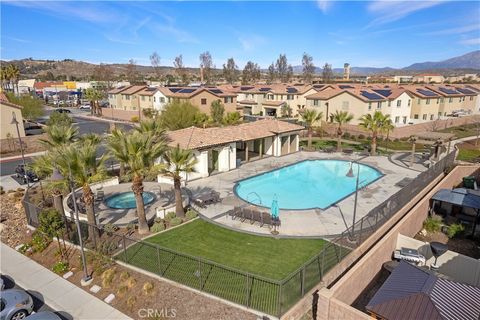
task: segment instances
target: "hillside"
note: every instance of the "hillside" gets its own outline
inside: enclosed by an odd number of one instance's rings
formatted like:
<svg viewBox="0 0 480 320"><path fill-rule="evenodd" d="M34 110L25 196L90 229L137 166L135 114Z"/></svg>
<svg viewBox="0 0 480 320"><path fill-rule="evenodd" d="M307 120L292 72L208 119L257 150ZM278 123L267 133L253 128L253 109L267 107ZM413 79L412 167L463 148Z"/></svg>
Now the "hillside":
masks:
<svg viewBox="0 0 480 320"><path fill-rule="evenodd" d="M435 62L429 62L415 63L403 69L405 70L421 70L444 69L480 69L480 49L463 55L451 58L446 60Z"/></svg>

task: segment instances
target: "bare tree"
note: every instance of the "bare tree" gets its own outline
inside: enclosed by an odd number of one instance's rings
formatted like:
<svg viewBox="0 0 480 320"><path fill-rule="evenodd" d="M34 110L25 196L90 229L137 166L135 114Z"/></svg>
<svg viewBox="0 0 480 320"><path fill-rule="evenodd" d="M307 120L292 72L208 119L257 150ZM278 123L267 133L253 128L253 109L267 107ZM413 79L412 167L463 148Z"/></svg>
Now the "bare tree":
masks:
<svg viewBox="0 0 480 320"><path fill-rule="evenodd" d="M235 83L238 79L238 67L235 63L234 59L233 58L229 58L226 64L223 64L223 75L226 81L231 84Z"/></svg>
<svg viewBox="0 0 480 320"><path fill-rule="evenodd" d="M107 89L107 90L111 88L111 84L113 80L114 76L114 72L111 66L105 64L101 64L97 66L96 66L93 71L93 78L98 81L105 83L105 86L102 86Z"/></svg>
<svg viewBox="0 0 480 320"><path fill-rule="evenodd" d="M175 72L178 78L180 78L183 85L187 85L189 83L188 74L184 66L183 61L183 57L181 54L174 58L174 60L173 65L175 69Z"/></svg>
<svg viewBox="0 0 480 320"><path fill-rule="evenodd" d="M277 75L274 64L272 63L268 68L268 73L267 82L270 83L274 82L277 77Z"/></svg>
<svg viewBox="0 0 480 320"><path fill-rule="evenodd" d="M160 67L161 67L160 65L161 59L158 53L156 51L151 55L150 56L150 60L151 64L154 69L157 79L158 80L160 81L162 77Z"/></svg>
<svg viewBox="0 0 480 320"><path fill-rule="evenodd" d="M323 68L322 75L323 83L332 83L333 79L333 74L332 67L330 64L326 63L325 64Z"/></svg>
<svg viewBox="0 0 480 320"><path fill-rule="evenodd" d="M200 66L203 70L203 74L205 82L209 85L212 80L212 71L213 65L212 58L209 52L207 51L205 52L200 54L199 58L200 60Z"/></svg>
<svg viewBox="0 0 480 320"><path fill-rule="evenodd" d="M128 64L127 67L126 73L127 79L131 84L135 84L139 82L139 77L138 72L136 66L136 62L134 59L130 59Z"/></svg>
<svg viewBox="0 0 480 320"><path fill-rule="evenodd" d="M249 84L254 83L260 79L261 75L260 66L259 68L258 64L251 62L253 61L248 61L244 68L242 72L242 84Z"/></svg>
<svg viewBox="0 0 480 320"><path fill-rule="evenodd" d="M315 71L315 67L313 63L313 58L305 52L303 55L302 59L303 73L303 78L306 84L307 83L311 83Z"/></svg>
<svg viewBox="0 0 480 320"><path fill-rule="evenodd" d="M275 64L276 72L278 76L282 82L288 82L292 76L293 74L293 70L292 66L288 64L287 58L285 54L280 54L280 55Z"/></svg>

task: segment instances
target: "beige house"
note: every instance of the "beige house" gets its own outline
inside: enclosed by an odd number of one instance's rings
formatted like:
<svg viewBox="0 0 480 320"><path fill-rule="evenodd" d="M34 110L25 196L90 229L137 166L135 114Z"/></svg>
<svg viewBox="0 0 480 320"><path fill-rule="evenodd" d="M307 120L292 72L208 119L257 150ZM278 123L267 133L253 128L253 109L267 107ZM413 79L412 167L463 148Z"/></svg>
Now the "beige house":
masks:
<svg viewBox="0 0 480 320"><path fill-rule="evenodd" d="M445 79L442 75L435 73L425 73L423 74L419 74L414 76L412 80L415 83L428 83L426 84L433 83L442 83L446 80Z"/></svg>
<svg viewBox="0 0 480 320"><path fill-rule="evenodd" d="M15 115L16 120L18 121L18 125L21 137L25 136L23 121L23 117L21 111L21 107L15 104L9 102L7 96L2 92L0 92L0 112L1 110L0 119L0 140L10 138L17 138L18 136L16 126L15 124L12 124L13 115Z"/></svg>

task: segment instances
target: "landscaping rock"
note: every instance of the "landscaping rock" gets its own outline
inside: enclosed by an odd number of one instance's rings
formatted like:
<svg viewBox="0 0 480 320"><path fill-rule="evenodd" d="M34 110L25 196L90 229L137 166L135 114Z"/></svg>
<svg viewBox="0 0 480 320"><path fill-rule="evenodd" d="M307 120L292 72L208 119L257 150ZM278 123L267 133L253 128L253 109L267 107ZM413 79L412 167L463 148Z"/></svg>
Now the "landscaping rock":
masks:
<svg viewBox="0 0 480 320"><path fill-rule="evenodd" d="M21 202L17 200L7 194L0 196L0 211L2 214L2 216L8 216L8 219L2 222L3 224L3 229L0 234L2 242L13 248L14 248L23 243L25 243L25 236L28 229L26 226L27 223L25 214L21 206Z"/></svg>
<svg viewBox="0 0 480 320"><path fill-rule="evenodd" d="M73 272L71 271L68 272L63 275L64 280L65 279L67 279L73 275Z"/></svg>
<svg viewBox="0 0 480 320"><path fill-rule="evenodd" d="M114 294L110 294L104 299L104 303L105 301L108 305L109 304L115 299L115 295Z"/></svg>
<svg viewBox="0 0 480 320"><path fill-rule="evenodd" d="M101 290L101 287L97 285L93 285L90 289L90 292L97 293Z"/></svg>

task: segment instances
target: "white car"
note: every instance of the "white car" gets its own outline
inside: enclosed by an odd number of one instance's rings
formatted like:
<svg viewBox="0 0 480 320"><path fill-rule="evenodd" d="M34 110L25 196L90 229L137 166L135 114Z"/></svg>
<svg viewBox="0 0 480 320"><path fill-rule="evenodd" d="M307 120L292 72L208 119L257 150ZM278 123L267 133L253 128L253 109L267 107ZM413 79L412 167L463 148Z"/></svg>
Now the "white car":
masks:
<svg viewBox="0 0 480 320"><path fill-rule="evenodd" d="M91 105L89 104L83 104L78 108L81 109L89 110L91 109Z"/></svg>

